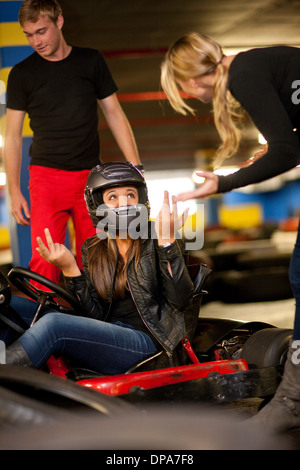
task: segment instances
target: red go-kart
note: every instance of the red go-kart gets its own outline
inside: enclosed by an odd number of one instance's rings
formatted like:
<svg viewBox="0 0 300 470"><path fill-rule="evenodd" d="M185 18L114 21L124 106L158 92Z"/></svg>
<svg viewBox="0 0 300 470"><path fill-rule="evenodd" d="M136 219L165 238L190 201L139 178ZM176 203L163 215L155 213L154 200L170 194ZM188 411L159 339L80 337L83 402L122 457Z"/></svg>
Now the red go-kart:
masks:
<svg viewBox="0 0 300 470"><path fill-rule="evenodd" d="M192 402L199 401L223 403L256 397L269 398L274 394L280 382L292 330L277 328L267 323L257 322L245 322L233 319L203 318L200 311L202 297L207 293L203 289L211 269L203 264L190 269L194 280L195 292L193 305L185 313L187 328L187 335L178 346L171 363L166 353L160 352L134 367L125 374L105 376L99 371L91 371L76 367L68 358L50 357L43 373L27 369L21 372L13 367L0 368L0 393L2 385L15 384L17 390L24 384L68 396L78 394L81 402L86 404L92 396L92 402L96 395L101 403L118 411L120 401L131 405L146 402ZM37 309L32 324L37 320L43 307L50 307L68 314L80 314L80 306L76 298L71 295L65 289L40 275L24 268L15 267L8 273L8 280L1 276L0 287L0 318L13 327L16 314L10 307L10 282L24 294L37 302ZM44 291L32 284L31 279L48 288Z"/></svg>

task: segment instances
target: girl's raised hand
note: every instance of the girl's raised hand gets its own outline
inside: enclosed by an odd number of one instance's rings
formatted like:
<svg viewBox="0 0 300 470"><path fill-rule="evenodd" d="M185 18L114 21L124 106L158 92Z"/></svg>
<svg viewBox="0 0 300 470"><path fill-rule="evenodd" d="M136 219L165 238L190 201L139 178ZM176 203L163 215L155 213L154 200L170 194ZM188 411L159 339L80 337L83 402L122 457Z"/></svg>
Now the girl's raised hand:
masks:
<svg viewBox="0 0 300 470"><path fill-rule="evenodd" d="M156 219L155 224L155 228L158 239L158 244L161 245L167 242L173 243L176 238L176 233L184 226L187 216L189 208L188 207L178 219L177 204L175 196L172 197L172 211L170 207L169 196L168 191L164 191L164 198L162 207Z"/></svg>

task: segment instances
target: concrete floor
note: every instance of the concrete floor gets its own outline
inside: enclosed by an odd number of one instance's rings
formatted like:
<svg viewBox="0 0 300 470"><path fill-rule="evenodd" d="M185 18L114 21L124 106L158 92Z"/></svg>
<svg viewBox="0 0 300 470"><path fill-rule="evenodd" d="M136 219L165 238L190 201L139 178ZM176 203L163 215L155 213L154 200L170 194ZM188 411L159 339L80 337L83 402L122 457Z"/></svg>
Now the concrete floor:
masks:
<svg viewBox="0 0 300 470"><path fill-rule="evenodd" d="M220 302L212 302L202 305L200 312L200 315L204 317L217 318L230 318L245 321L261 321L270 323L275 326L281 328L293 328L295 309L295 302L293 298L289 299L267 302L263 302L231 304L227 304Z"/></svg>

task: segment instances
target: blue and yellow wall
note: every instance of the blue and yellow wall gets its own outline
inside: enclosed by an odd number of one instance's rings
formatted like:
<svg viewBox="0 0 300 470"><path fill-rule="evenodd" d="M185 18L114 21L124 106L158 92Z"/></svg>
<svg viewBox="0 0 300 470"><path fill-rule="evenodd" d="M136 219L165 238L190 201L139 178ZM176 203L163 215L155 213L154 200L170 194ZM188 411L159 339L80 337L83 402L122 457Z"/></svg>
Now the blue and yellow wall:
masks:
<svg viewBox="0 0 300 470"><path fill-rule="evenodd" d="M9 73L12 67L17 63L29 56L33 51L29 45L23 32L18 22L18 14L22 1L14 1L16 0L4 1L0 1L0 79L6 86ZM27 267L31 256L30 227L20 226L16 224L12 217L8 216L7 223L9 230L10 246L12 250L13 258L13 264ZM23 132L23 154L21 176L21 189L26 198L29 199L28 188L28 169L29 159L28 155L32 137L32 133L29 124L28 117L26 116ZM4 139L5 127L5 106L1 107L0 126L2 136ZM2 203L4 190L1 194ZM2 238L6 235L3 233Z"/></svg>
<svg viewBox="0 0 300 470"><path fill-rule="evenodd" d="M258 225L270 222L277 224L292 217L300 217L300 180L296 179L291 181L286 181L279 189L272 191L259 192L248 194L238 191L234 191L224 194L222 198L222 203L218 215L220 223L231 228L242 228L247 225L247 221L253 225Z"/></svg>

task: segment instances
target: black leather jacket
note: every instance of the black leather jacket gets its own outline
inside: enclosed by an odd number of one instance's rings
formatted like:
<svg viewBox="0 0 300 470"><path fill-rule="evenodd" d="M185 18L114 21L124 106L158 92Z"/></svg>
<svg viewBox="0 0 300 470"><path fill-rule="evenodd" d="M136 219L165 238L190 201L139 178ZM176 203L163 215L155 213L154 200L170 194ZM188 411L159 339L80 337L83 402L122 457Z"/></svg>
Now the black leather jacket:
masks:
<svg viewBox="0 0 300 470"><path fill-rule="evenodd" d="M168 354L172 354L176 346L185 335L185 326L182 311L191 304L194 292L194 286L187 268L184 255L184 246L181 240L177 240L168 247L158 246L157 240L147 239L142 241L141 255L137 270L135 270L134 261L129 264L127 272L127 277L129 289L138 311L144 323ZM105 320L109 307L109 302L103 301L92 284L88 271L87 258L87 240L82 248L83 270L81 276L73 277L65 277L66 288L79 299L82 309L82 315L101 320ZM173 276L169 275L168 267L169 261Z"/></svg>

